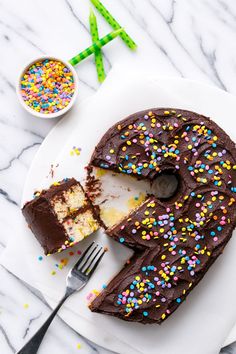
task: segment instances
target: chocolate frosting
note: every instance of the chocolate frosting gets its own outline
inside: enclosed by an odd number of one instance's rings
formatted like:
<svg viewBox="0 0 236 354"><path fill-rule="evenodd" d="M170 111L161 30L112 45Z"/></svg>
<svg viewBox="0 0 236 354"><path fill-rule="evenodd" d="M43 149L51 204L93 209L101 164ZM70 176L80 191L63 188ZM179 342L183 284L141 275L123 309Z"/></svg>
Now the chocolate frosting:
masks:
<svg viewBox="0 0 236 354"><path fill-rule="evenodd" d="M161 323L183 302L188 294L198 283L211 265L223 250L231 236L236 223L235 197L236 189L236 152L235 145L224 131L210 119L193 112L176 109L152 109L133 114L109 129L95 149L90 165L128 174L139 179L144 178L152 181L162 172L167 170L177 175L179 180L179 188L172 198L164 201L153 195L147 197L146 201L118 224L106 232L119 242L135 250L135 255L92 303L90 307L92 311L104 313L118 317L124 320L145 323Z"/></svg>

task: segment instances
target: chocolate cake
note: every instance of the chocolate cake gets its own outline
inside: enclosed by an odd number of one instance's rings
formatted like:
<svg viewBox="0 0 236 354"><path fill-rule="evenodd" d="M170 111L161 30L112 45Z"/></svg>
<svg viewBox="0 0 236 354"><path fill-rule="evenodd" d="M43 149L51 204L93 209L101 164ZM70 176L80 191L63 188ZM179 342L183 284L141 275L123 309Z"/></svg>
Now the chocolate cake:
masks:
<svg viewBox="0 0 236 354"><path fill-rule="evenodd" d="M26 203L23 208L22 212L30 228L43 248L44 248L45 254L49 254L62 251L67 248L72 246L98 229L98 224L93 215L93 208L84 191L80 183L73 178L57 182L56 182L48 189L36 194L34 199Z"/></svg>
<svg viewBox="0 0 236 354"><path fill-rule="evenodd" d="M124 320L144 323L161 323L176 310L190 292L204 276L206 272L223 250L232 235L236 222L235 194L236 190L236 150L235 145L224 131L210 119L190 111L175 109L152 109L133 114L110 128L98 144L91 159L91 165L121 173L140 179L146 179L153 183L162 173L174 174L179 182L175 192L170 198L166 199L151 195L135 210L118 224L107 230L108 234L119 242L135 250L134 256L91 304L90 310L118 317Z"/></svg>

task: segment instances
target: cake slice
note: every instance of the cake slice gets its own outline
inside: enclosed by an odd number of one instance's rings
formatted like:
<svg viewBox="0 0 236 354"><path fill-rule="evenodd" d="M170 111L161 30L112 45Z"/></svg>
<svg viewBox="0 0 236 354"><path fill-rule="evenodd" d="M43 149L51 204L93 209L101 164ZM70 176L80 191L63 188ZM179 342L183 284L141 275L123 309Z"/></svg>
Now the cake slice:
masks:
<svg viewBox="0 0 236 354"><path fill-rule="evenodd" d="M98 229L99 225L94 216L94 209L91 203L87 197L80 183L73 178L56 182L48 189L36 194L35 198L24 205L22 212L30 228L41 245L47 255L65 250L65 249L74 245Z"/></svg>

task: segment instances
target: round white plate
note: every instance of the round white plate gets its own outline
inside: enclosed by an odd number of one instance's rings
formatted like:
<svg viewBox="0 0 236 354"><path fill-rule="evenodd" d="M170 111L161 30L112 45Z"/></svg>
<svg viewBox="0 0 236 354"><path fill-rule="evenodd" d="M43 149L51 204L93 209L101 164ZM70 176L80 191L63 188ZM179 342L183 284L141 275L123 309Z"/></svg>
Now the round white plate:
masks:
<svg viewBox="0 0 236 354"><path fill-rule="evenodd" d="M208 114L212 116L214 102L221 102L221 104L226 106L230 104L232 107L232 112L234 112L236 107L235 102L235 98L231 95L219 89L209 86L188 80L179 78L154 77L154 80L158 80L158 85L167 91L170 89L175 92L178 98L190 103L191 108L196 106L196 112L198 106L204 107L204 114ZM24 196L32 192L32 185L35 186L40 185L42 180L48 172L48 167L56 158L62 146L63 139L70 134L75 124L78 124L76 115L73 109L50 133L44 141L37 154L33 162L25 185ZM100 340L98 336L94 335L94 330L88 331L84 334L83 329L83 319L77 316L67 309L63 309L60 313L63 320L79 333L84 335L90 340L111 350L123 352L122 345L118 346L113 343L108 341L106 342ZM227 345L236 340L236 327L234 327L230 333L224 344ZM46 299L51 306L55 306L55 302L47 296ZM230 126L226 124L225 130L232 136L230 133ZM206 98L206 97L214 97L214 100L209 100L209 107ZM83 106L90 103L90 99L82 103ZM129 349L129 353L132 354L132 349ZM92 323L91 328L94 326Z"/></svg>

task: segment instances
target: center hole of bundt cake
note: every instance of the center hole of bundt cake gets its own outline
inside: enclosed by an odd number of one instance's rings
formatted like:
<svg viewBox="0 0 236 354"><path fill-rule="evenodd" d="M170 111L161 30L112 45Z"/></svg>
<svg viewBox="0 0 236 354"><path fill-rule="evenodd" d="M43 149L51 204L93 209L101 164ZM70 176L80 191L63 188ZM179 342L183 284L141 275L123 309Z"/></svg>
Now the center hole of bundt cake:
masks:
<svg viewBox="0 0 236 354"><path fill-rule="evenodd" d="M159 173L153 181L152 180L151 189L152 192L158 199L163 200L167 200L175 196L177 192L179 185L179 178L178 173L172 170L166 170L164 171Z"/></svg>

